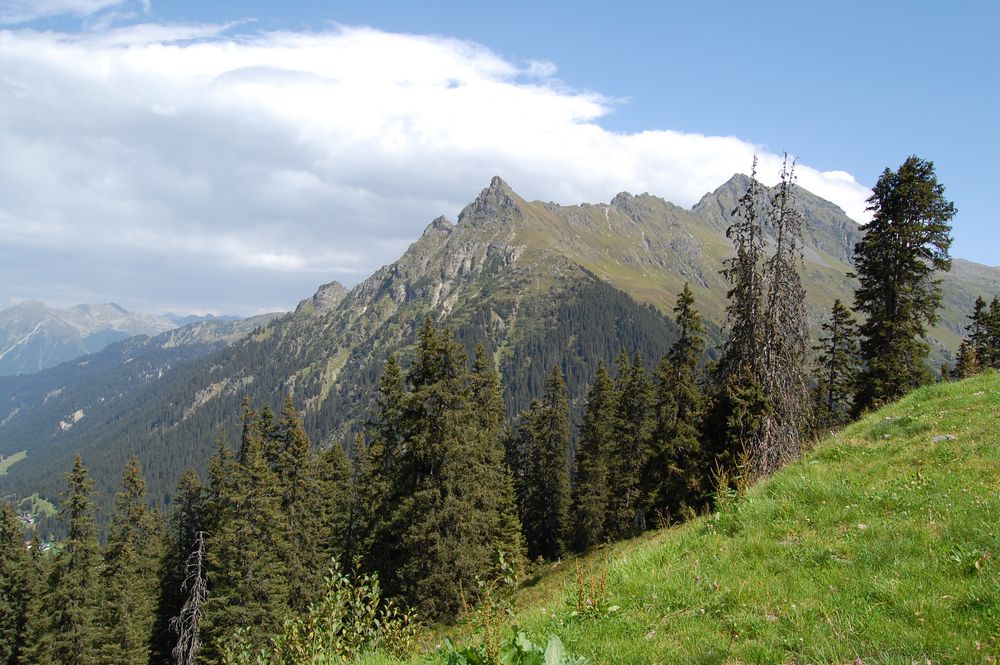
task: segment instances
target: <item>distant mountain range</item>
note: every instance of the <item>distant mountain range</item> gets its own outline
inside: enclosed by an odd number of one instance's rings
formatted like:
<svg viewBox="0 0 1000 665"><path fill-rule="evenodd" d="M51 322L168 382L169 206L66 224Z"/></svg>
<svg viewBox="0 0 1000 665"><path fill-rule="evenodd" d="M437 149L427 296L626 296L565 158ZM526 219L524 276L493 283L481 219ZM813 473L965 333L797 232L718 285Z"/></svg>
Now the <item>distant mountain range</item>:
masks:
<svg viewBox="0 0 1000 665"><path fill-rule="evenodd" d="M0 376L6 376L36 372L88 354L96 353L112 343L136 335L156 335L194 322L217 319L212 316L166 314L162 316L137 312L130 312L115 303L93 305L83 304L66 309L52 308L39 301L28 300L0 312ZM230 321L238 317L218 317L219 320Z"/></svg>
<svg viewBox="0 0 1000 665"><path fill-rule="evenodd" d="M28 453L0 478L0 494L56 496L73 454L80 452L96 477L102 505L108 506L121 468L130 453L140 455L154 496L168 503L177 476L186 467L203 468L220 432L234 441L242 396L277 407L287 393L293 394L312 440L319 445L345 445L367 414L375 382L389 353L399 353L405 366L409 359L415 332L427 315L469 347L481 342L493 355L505 381L508 413L518 413L541 393L546 372L558 362L565 373L576 410L600 360L611 365L620 348L639 352L651 366L676 338L669 311L684 283L689 282L708 325L712 344L721 341L727 287L718 273L733 247L724 234L737 199L750 182L738 174L688 210L648 194L621 193L607 203L566 206L522 199L497 177L461 212L456 223L436 218L396 262L382 268L350 290L335 282L323 286L295 310L232 342L168 363L148 361L139 373L128 366L140 360L124 346L102 356L115 380L96 390L72 394L69 375L39 374L34 386L0 391L0 454ZM862 230L835 205L799 188L795 189L805 220L804 275L810 320L814 330L824 320L834 299L852 301L851 255ZM946 299L941 321L931 332L936 361L948 358L958 343L975 296L1000 293L1000 270L956 259L953 272L942 276ZM159 340L149 348L153 358L180 348Z"/></svg>

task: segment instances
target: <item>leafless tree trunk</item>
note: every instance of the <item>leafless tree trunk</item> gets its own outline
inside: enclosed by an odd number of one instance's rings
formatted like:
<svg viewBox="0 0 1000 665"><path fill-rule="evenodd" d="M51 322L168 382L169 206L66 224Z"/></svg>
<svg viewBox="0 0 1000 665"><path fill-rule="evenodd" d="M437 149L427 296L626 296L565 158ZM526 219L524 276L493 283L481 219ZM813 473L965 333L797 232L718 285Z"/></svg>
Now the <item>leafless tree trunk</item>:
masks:
<svg viewBox="0 0 1000 665"><path fill-rule="evenodd" d="M203 612L202 606L207 599L208 593L205 572L205 533L198 530L195 541L196 547L190 554L185 565L186 576L181 588L183 592L188 592L188 596L178 615L170 620L170 629L178 635L178 641L171 653L176 665L194 665L197 653L200 646L199 633L199 625Z"/></svg>

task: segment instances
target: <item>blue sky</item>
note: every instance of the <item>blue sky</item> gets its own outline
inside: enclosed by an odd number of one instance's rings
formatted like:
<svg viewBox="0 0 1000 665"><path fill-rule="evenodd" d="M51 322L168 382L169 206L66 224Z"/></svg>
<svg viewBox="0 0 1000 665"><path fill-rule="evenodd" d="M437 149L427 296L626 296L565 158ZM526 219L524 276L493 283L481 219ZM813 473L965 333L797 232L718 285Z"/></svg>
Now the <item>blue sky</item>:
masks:
<svg viewBox="0 0 1000 665"><path fill-rule="evenodd" d="M350 285L398 255L436 213L453 216L497 172L528 197L564 202L609 200L618 189L649 191L687 206L723 180L755 151L773 156L787 150L800 158L800 182L861 219L864 187L912 153L931 160L956 207L953 255L1000 266L1000 241L995 210L994 160L1000 153L1000 49L996 45L1000 4L993 2L686 3L472 2L383 3L0 0L0 93L17 102L0 116L0 177L0 228L17 223L0 276L0 306L29 296L60 304L114 299L134 308L248 312L292 305L322 282L336 278ZM552 156L566 145L570 167ZM357 65L346 73L332 61ZM529 148L515 150L522 133Z"/></svg>

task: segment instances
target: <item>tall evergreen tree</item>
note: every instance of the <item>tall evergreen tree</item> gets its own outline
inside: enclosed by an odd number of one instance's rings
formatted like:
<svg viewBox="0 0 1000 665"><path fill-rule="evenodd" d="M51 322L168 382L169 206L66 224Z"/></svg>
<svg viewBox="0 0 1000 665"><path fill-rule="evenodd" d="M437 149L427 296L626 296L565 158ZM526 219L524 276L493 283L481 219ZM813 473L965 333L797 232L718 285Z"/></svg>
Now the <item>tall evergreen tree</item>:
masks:
<svg viewBox="0 0 1000 665"><path fill-rule="evenodd" d="M63 496L60 517L68 527L68 533L54 562L49 581L49 619L46 631L50 638L51 651L45 654L49 662L57 662L69 665L93 665L100 662L102 636L98 619L100 607L100 548L97 541L92 496L92 482L79 456L75 456L73 469L66 476L68 487Z"/></svg>
<svg viewBox="0 0 1000 665"><path fill-rule="evenodd" d="M609 501L608 490L609 458L614 446L614 436L617 429L615 422L617 399L614 383L603 361L599 361L594 380L588 392L575 459L576 463L575 480L572 490L572 508L570 513L573 526L573 540L575 548L582 551L603 541L605 537L605 524Z"/></svg>
<svg viewBox="0 0 1000 665"><path fill-rule="evenodd" d="M280 494L280 510L284 520L287 557L284 562L289 601L296 610L304 610L319 588L327 566L323 544L319 541L322 513L316 501L320 498L316 473L318 469L313 459L312 445L305 431L291 395L285 398L279 426L269 436L272 442L268 447L276 450L273 468ZM268 431L262 424L262 432Z"/></svg>
<svg viewBox="0 0 1000 665"><path fill-rule="evenodd" d="M829 318L821 327L822 331L817 344L813 348L817 353L817 384L814 390L814 421L816 431L823 431L845 423L849 419L860 367L857 325L848 308L837 298L832 307Z"/></svg>
<svg viewBox="0 0 1000 665"><path fill-rule="evenodd" d="M560 368L556 364L549 373L542 400L521 426L527 427L526 466L522 520L529 556L555 559L565 554L569 532L570 491L569 482L569 450L571 438L567 387Z"/></svg>
<svg viewBox="0 0 1000 665"><path fill-rule="evenodd" d="M976 358L988 359L990 352L990 314L988 305L982 296L978 296L974 304L973 311L969 317L969 323L965 329L967 334L966 339Z"/></svg>
<svg viewBox="0 0 1000 665"><path fill-rule="evenodd" d="M159 588L154 635L151 647L153 663L170 663L171 653L177 644L178 636L170 627L171 620L179 615L187 596L184 586L188 574L187 559L197 546L198 535L208 528L206 490L198 474L192 469L187 469L180 477L173 495L172 508L167 517L164 554L159 575Z"/></svg>
<svg viewBox="0 0 1000 665"><path fill-rule="evenodd" d="M861 353L865 363L856 402L856 411L860 412L896 399L930 379L925 362L930 346L923 340L926 324L935 324L941 299L940 282L932 277L936 270L950 271L950 221L956 213L955 206L944 197L944 187L937 180L932 162L911 155L895 172L886 168L878 180L868 201L873 218L865 228L865 236L855 247L854 256L859 285L855 293L855 310L866 316L861 328Z"/></svg>
<svg viewBox="0 0 1000 665"><path fill-rule="evenodd" d="M6 500L0 503L0 665L15 665L20 662L30 590L28 586L29 562L24 540L24 529L12 507Z"/></svg>
<svg viewBox="0 0 1000 665"><path fill-rule="evenodd" d="M807 353L808 337L805 303L805 290L800 279L803 267L802 240L803 220L795 201L795 162L789 164L787 154L779 175L779 184L773 189L768 209L767 219L774 241L774 252L765 262L763 271L766 282L764 319L763 386L771 406L764 423L764 436L758 449L750 451L756 474L769 474L801 454L802 438L809 420Z"/></svg>
<svg viewBox="0 0 1000 665"><path fill-rule="evenodd" d="M256 626L255 636L262 641L280 626L288 607L288 588L285 562L289 553L284 516L281 511L281 486L266 459L260 419L245 402L238 462L232 470L232 480L225 476L219 480L226 484L217 490L213 487L210 493L218 496L222 505L211 509L217 522L206 546L210 595L205 607L204 638L207 659L218 658L225 641L231 637L235 629L244 626Z"/></svg>
<svg viewBox="0 0 1000 665"><path fill-rule="evenodd" d="M138 458L131 456L124 470L120 488L115 499L115 510L109 532L102 584L104 595L101 617L104 625L105 642L101 650L101 660L109 665L148 662L155 615L157 592L157 574L162 545L159 515L149 510L146 484Z"/></svg>
<svg viewBox="0 0 1000 665"><path fill-rule="evenodd" d="M698 368L705 350L704 328L689 286L686 282L673 310L679 333L678 339L661 361L656 371L654 395L654 423L651 452L645 475L649 506L673 516L679 515L683 508L700 504L707 489L701 447L700 435L706 400L699 385Z"/></svg>
<svg viewBox="0 0 1000 665"><path fill-rule="evenodd" d="M984 359L980 362L985 366L994 369L1000 370L1000 297L995 296L991 301L988 314L986 320L988 347Z"/></svg>
<svg viewBox="0 0 1000 665"><path fill-rule="evenodd" d="M316 546L312 572L317 578L316 589L320 588L318 583L327 572L331 558L336 557L342 561L347 561L353 502L352 489L353 481L351 463L344 448L335 442L315 459L315 497L307 509L315 512Z"/></svg>
<svg viewBox="0 0 1000 665"><path fill-rule="evenodd" d="M763 311L764 277L762 273L764 242L762 222L763 193L756 177L757 160L755 155L749 185L730 215L735 219L725 233L733 243L737 254L724 262L723 276L728 283L726 317L727 337L714 373L715 387L710 416L706 420L705 440L708 456L706 463L712 468L723 469L726 476L739 475L747 471L739 467L752 450L760 449L764 430L764 420L770 409L764 390L763 353L764 316Z"/></svg>
<svg viewBox="0 0 1000 665"><path fill-rule="evenodd" d="M474 597L477 577L489 577L498 549L513 553L519 545L503 540L509 536L509 524L502 516L512 514L499 443L483 425L492 418L482 416L473 400L473 382L464 350L453 340L449 331L439 335L428 318L418 336L417 358L405 377L411 389L401 394L384 385L383 397L396 394L401 398L380 403L388 409L374 418L376 435L370 454L376 473L385 479L384 519L377 517L370 564L382 572L388 591L399 594L426 617L454 616L466 598Z"/></svg>
<svg viewBox="0 0 1000 665"><path fill-rule="evenodd" d="M967 340L963 340L960 344L956 357L956 363L951 376L956 379L963 379L971 377L979 373L982 369L979 362L979 358L974 345ZM949 377L944 376L945 379Z"/></svg>
<svg viewBox="0 0 1000 665"><path fill-rule="evenodd" d="M34 529L31 541L25 579L26 585L26 602L23 633L20 643L20 651L17 662L21 665L38 665L51 662L52 646L52 636L49 631L50 605L50 589L47 583L49 578L49 557L45 554L38 530Z"/></svg>
<svg viewBox="0 0 1000 665"><path fill-rule="evenodd" d="M605 528L608 537L616 539L635 535L645 529L645 503L642 488L642 475L646 465L652 431L652 386L637 352L632 362L623 349L617 361L618 366L616 416L614 422L616 427L609 463L608 488L609 500Z"/></svg>

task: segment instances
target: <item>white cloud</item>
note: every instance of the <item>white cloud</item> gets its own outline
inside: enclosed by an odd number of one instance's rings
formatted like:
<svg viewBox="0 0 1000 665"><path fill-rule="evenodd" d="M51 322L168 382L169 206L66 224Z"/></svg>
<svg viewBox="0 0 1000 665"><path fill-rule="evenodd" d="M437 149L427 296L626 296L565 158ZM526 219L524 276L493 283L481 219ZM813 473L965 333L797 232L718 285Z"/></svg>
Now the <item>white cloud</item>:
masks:
<svg viewBox="0 0 1000 665"><path fill-rule="evenodd" d="M688 206L738 171L746 171L758 147L735 138L662 131L611 133L598 124L615 102L594 93L571 90L556 79L552 63L515 64L472 42L347 27L321 33L274 32L228 38L225 26L149 24L72 35L25 31L0 31L0 233L5 238L0 257L0 306L15 293L57 302L68 283L77 299L83 284L96 299L107 293L118 301L152 307L167 302L250 312L256 303L293 302L333 277L351 284L381 264L392 261L436 214L454 215L498 173L524 196L568 203L607 201L618 191L651 192ZM799 165L799 183L862 220L867 191L844 172L822 172ZM762 153L760 173L765 183L776 179L779 156Z"/></svg>
<svg viewBox="0 0 1000 665"><path fill-rule="evenodd" d="M0 0L0 24L12 24L25 23L41 18L64 15L73 15L79 17L85 17L109 8L131 3L127 0ZM149 4L143 3L147 10Z"/></svg>

